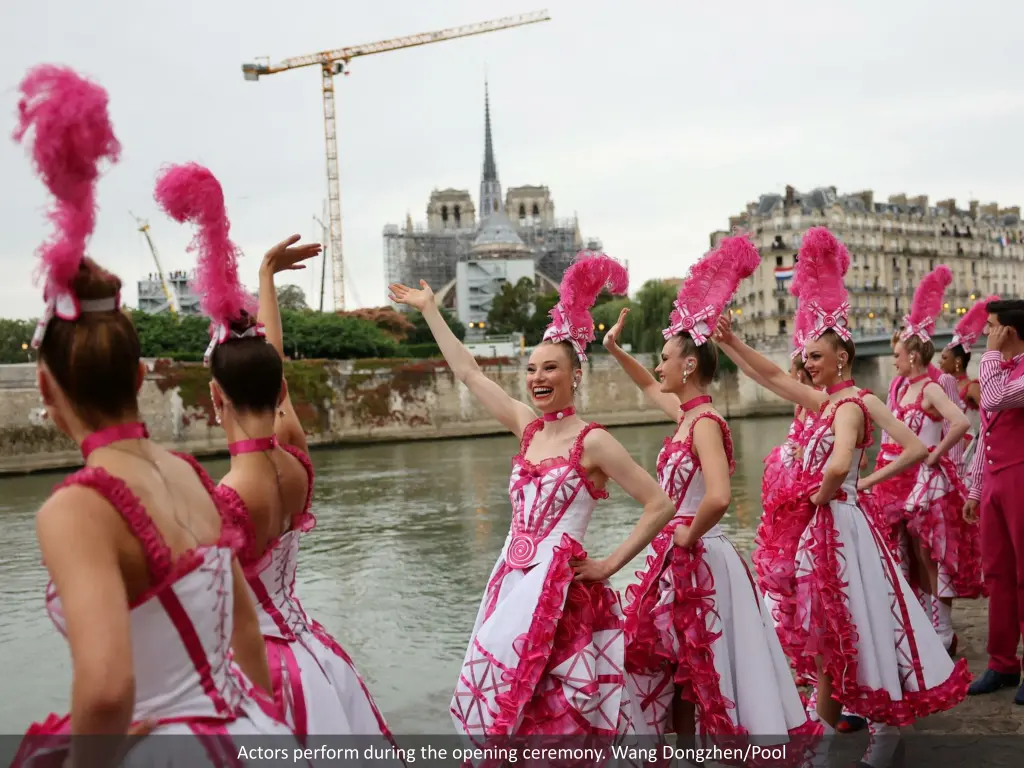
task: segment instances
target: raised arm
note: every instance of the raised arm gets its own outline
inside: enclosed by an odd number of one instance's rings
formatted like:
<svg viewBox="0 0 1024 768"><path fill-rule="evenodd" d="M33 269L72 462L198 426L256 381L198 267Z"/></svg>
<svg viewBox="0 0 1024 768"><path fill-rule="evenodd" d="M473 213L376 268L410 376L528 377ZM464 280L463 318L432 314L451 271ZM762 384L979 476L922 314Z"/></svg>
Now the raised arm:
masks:
<svg viewBox="0 0 1024 768"><path fill-rule="evenodd" d="M654 406L661 409L674 421L678 421L680 417L680 400L675 394L662 392L659 384L654 376L638 361L621 348L617 342L630 308L623 308L616 322L606 334L603 340L604 346Z"/></svg>
<svg viewBox="0 0 1024 768"><path fill-rule="evenodd" d="M705 486L705 493L697 509L692 523L689 527L678 526L673 540L682 547L690 547L719 522L727 510L731 500L731 490L728 459L725 448L721 426L716 420L709 418L701 418L694 423L693 432L693 449L699 460Z"/></svg>
<svg viewBox="0 0 1024 768"><path fill-rule="evenodd" d="M865 490L916 465L927 457L929 451L924 444L909 428L893 415L874 394L865 394L862 399L874 423L886 432L889 437L903 448L898 458L883 468L861 479L858 484L858 490Z"/></svg>
<svg viewBox="0 0 1024 768"><path fill-rule="evenodd" d="M641 552L668 523L674 515L675 506L653 477L635 462L631 456L617 440L604 430L593 430L583 439L587 461L616 483L644 508L640 517L629 536L605 559L598 561L591 560L573 561L577 580L598 581L606 579L617 572Z"/></svg>
<svg viewBox="0 0 1024 768"><path fill-rule="evenodd" d="M719 319L714 339L726 353L744 372L751 371L750 376L782 398L816 413L828 399L828 395L821 391L796 381L774 363L742 342L731 330L731 320L727 314L723 314Z"/></svg>
<svg viewBox="0 0 1024 768"><path fill-rule="evenodd" d="M446 361L455 375L481 403L488 412L519 438L527 425L536 418L535 413L525 404L508 395L499 385L486 377L468 348L462 344L448 326L437 307L433 291L427 283L421 280L419 291L397 283L389 286L391 300L413 307L421 312L437 343Z"/></svg>
<svg viewBox="0 0 1024 768"><path fill-rule="evenodd" d="M259 271L259 306L258 321L263 324L267 342L271 344L284 361L286 357L283 342L283 328L276 291L275 276L278 272L304 269L306 265L299 263L320 254L322 246L316 243L299 246L293 245L300 239L300 235L294 235L272 247L265 255ZM283 388L283 397L275 419L275 433L279 441L308 452L306 436L293 406L286 381Z"/></svg>
<svg viewBox="0 0 1024 768"><path fill-rule="evenodd" d="M925 407L930 407L939 413L947 424L946 433L942 440L929 455L925 462L933 466L951 449L960 442L969 429L969 422L960 407L949 398L943 388L932 382L928 382L924 387L922 400Z"/></svg>
<svg viewBox="0 0 1024 768"><path fill-rule="evenodd" d="M135 704L135 684L128 600L115 539L122 520L106 501L90 490L76 486L57 491L37 514L37 534L43 558L62 604L72 664L71 707L71 732L73 736L86 734L127 735ZM125 740L113 738L72 740L71 761L73 765L115 765Z"/></svg>

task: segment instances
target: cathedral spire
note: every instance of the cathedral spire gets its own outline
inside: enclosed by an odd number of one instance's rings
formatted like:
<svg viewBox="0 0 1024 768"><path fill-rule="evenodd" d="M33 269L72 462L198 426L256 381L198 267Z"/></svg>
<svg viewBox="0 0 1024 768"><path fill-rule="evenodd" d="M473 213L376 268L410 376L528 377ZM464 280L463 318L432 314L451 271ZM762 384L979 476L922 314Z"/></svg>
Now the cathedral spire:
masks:
<svg viewBox="0 0 1024 768"><path fill-rule="evenodd" d="M501 209L501 189L494 156L490 113L488 84L485 79L485 152L480 191L480 212L481 220Z"/></svg>

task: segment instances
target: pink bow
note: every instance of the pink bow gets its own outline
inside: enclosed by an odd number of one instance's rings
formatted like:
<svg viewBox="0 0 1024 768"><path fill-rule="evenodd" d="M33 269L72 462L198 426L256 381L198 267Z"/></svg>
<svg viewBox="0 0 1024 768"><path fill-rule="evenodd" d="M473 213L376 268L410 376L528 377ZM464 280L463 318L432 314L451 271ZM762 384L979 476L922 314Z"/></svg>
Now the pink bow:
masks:
<svg viewBox="0 0 1024 768"><path fill-rule="evenodd" d="M264 325L260 322L255 325L251 326L241 333L231 330L229 325L223 324L217 324L214 328L211 334L211 339L207 349L204 354L204 365L208 367L213 353L217 345L222 344L231 339L238 339L264 337L266 336Z"/></svg>
<svg viewBox="0 0 1024 768"><path fill-rule="evenodd" d="M670 326L663 330L663 337L667 340L682 332L687 332L695 344L699 346L706 343L711 333L711 321L715 315L715 310L713 306L709 305L695 313L691 313L688 308L681 305L678 301L674 302L676 309L670 319Z"/></svg>
<svg viewBox="0 0 1024 768"><path fill-rule="evenodd" d="M799 355L805 358L805 349L804 349L807 339L805 334L801 331L795 331L793 338L794 348L791 354L791 358L795 358Z"/></svg>
<svg viewBox="0 0 1024 768"><path fill-rule="evenodd" d="M852 340L852 335L847 326L847 317L850 309L849 303L845 301L831 312L827 312L816 302L812 302L810 307L816 316L814 326L809 335L810 339L818 339L825 331L832 330L843 339L847 341Z"/></svg>
<svg viewBox="0 0 1024 768"><path fill-rule="evenodd" d="M67 321L75 321L84 313L93 312L116 311L120 309L120 293L113 298L84 300L80 299L69 291L63 291L46 299L45 311L37 324L31 343L31 348L38 349L41 345L49 324L55 317Z"/></svg>
<svg viewBox="0 0 1024 768"><path fill-rule="evenodd" d="M959 345L968 352L977 340L978 336L977 334L969 334L961 335L955 331L950 342L950 343L946 345L946 349L951 349Z"/></svg>
<svg viewBox="0 0 1024 768"><path fill-rule="evenodd" d="M905 325L899 336L900 340L905 341L913 336L917 336L922 342L928 342L930 339L930 333L934 331L935 323L933 319L926 319L920 323L916 324L912 323L909 315L903 318Z"/></svg>
<svg viewBox="0 0 1024 768"><path fill-rule="evenodd" d="M568 321L560 303L552 311L553 319L543 336L543 340L551 341L557 343L567 340L572 345L580 361L584 363L587 359L585 352L586 343L595 338L591 329L576 327Z"/></svg>

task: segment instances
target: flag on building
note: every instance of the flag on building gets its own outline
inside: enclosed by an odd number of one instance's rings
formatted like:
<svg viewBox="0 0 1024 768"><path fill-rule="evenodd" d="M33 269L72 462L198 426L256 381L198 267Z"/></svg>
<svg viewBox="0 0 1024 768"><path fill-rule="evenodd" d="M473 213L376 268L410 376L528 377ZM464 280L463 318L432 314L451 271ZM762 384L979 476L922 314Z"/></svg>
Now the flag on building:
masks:
<svg viewBox="0 0 1024 768"><path fill-rule="evenodd" d="M794 267L775 267L774 276L776 280L787 280L792 278L794 273Z"/></svg>

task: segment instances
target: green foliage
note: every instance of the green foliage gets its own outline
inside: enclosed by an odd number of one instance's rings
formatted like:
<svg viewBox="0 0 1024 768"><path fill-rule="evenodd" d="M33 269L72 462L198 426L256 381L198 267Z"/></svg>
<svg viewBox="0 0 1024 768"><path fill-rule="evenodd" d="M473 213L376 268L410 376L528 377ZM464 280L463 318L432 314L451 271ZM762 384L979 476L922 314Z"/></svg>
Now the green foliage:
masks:
<svg viewBox="0 0 1024 768"><path fill-rule="evenodd" d="M405 341L407 345L424 344L434 344L434 338L425 320L420 312L413 310L408 314L407 319L413 324L413 330L409 332ZM466 328L454 315L444 308L440 308L440 313L454 334L460 341L465 338Z"/></svg>
<svg viewBox="0 0 1024 768"><path fill-rule="evenodd" d="M398 357L412 359L418 359L437 358L442 357L440 349L436 343L430 342L428 343L404 344L399 347L397 354Z"/></svg>
<svg viewBox="0 0 1024 768"><path fill-rule="evenodd" d="M665 342L661 331L667 326L677 291L674 287L659 280L649 280L637 291L635 307L630 313L621 342L632 344L633 352L659 352Z"/></svg>
<svg viewBox="0 0 1024 768"><path fill-rule="evenodd" d="M531 308L536 295L535 287L533 281L527 277L523 277L514 285L507 282L503 284L501 292L493 299L487 320L489 333L496 334L507 334L526 331L532 317Z"/></svg>
<svg viewBox="0 0 1024 768"><path fill-rule="evenodd" d="M29 321L12 319L0 319L0 363L20 363L29 362L35 359L34 352L31 348L23 349L22 345L28 345L34 332L36 323L34 320Z"/></svg>
<svg viewBox="0 0 1024 768"><path fill-rule="evenodd" d="M351 316L345 317L329 313L281 311L285 351L294 358L346 359L372 357L391 357L397 352L398 342L372 322Z"/></svg>
<svg viewBox="0 0 1024 768"><path fill-rule="evenodd" d="M304 291L299 286L288 284L276 287L278 305L281 310L307 310L309 309Z"/></svg>
<svg viewBox="0 0 1024 768"><path fill-rule="evenodd" d="M134 310L131 316L140 340L143 357L162 358L194 362L201 361L209 340L209 320L202 316L182 316L178 321L169 313L151 314Z"/></svg>
<svg viewBox="0 0 1024 768"><path fill-rule="evenodd" d="M525 331L526 343L534 346L539 343L550 320L549 313L558 301L559 295L554 292L541 294L536 294L534 301L534 312L529 320Z"/></svg>

